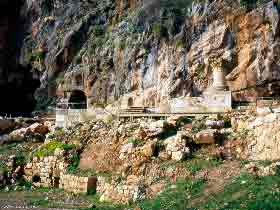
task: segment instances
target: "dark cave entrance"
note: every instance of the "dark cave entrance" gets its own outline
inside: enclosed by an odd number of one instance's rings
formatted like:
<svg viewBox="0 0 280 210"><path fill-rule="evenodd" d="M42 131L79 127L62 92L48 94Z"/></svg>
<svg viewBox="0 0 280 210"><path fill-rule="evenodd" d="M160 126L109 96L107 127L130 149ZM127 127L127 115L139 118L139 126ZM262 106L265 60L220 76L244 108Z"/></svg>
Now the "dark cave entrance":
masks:
<svg viewBox="0 0 280 210"><path fill-rule="evenodd" d="M69 107L72 109L87 109L87 98L84 92L80 90L74 90L73 92L72 90L69 100Z"/></svg>

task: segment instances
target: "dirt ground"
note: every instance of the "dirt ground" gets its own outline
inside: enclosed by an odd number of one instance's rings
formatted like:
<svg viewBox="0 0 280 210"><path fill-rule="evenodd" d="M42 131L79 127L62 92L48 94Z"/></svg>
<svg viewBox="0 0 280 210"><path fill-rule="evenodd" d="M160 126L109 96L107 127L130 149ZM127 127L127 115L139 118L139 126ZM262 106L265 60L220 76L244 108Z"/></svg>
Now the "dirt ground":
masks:
<svg viewBox="0 0 280 210"><path fill-rule="evenodd" d="M0 210L16 210L14 209L21 210L27 210L31 209L42 210L64 210L77 209L88 206L90 203L84 198L72 196L71 195L67 196L66 194L62 196L62 192L43 193L41 192L18 192L14 191L16 192L0 192ZM44 206L47 206L45 207L37 207L37 205L35 205L31 204L39 201L39 202L45 199L46 198L48 198L48 200ZM60 206L64 206L62 207L60 209Z"/></svg>

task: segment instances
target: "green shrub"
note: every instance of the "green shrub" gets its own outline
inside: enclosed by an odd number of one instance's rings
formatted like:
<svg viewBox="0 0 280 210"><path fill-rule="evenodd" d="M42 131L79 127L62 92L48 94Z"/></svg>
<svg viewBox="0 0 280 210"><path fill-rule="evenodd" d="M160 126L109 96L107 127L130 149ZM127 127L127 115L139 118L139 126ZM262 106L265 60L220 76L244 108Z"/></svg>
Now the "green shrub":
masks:
<svg viewBox="0 0 280 210"><path fill-rule="evenodd" d="M125 40L121 40L119 43L119 48L123 50L124 48L125 50L126 45L126 41Z"/></svg>
<svg viewBox="0 0 280 210"><path fill-rule="evenodd" d="M37 150L35 151L33 155L37 157L44 157L53 155L55 150L58 148L68 151L69 150L71 150L75 148L75 145L70 144L66 144L62 142L54 140L55 141L48 142L50 143L45 144Z"/></svg>
<svg viewBox="0 0 280 210"><path fill-rule="evenodd" d="M257 4L258 0L240 0L240 2L241 6L247 9L247 10L250 9L254 8Z"/></svg>
<svg viewBox="0 0 280 210"><path fill-rule="evenodd" d="M14 156L14 161L15 167L21 166L25 165L27 161L26 160L26 155L25 155L21 153L17 153L15 157Z"/></svg>
<svg viewBox="0 0 280 210"><path fill-rule="evenodd" d="M196 75L199 80L201 80L205 79L205 73L204 68L205 70L205 64L204 63L202 64L198 64L198 65L196 69Z"/></svg>
<svg viewBox="0 0 280 210"><path fill-rule="evenodd" d="M154 23L152 26L152 31L155 36L155 37L160 38L162 36L163 32L163 25L162 27L161 23Z"/></svg>
<svg viewBox="0 0 280 210"><path fill-rule="evenodd" d="M32 62L36 61L40 61L44 60L46 53L44 51L40 50L35 52L34 52L29 55L29 60Z"/></svg>
<svg viewBox="0 0 280 210"><path fill-rule="evenodd" d="M3 160L0 160L0 171L6 171L7 170L7 166Z"/></svg>
<svg viewBox="0 0 280 210"><path fill-rule="evenodd" d="M197 133L203 130L207 129L207 127L205 123L205 119L201 120L195 120L192 125L192 133Z"/></svg>
<svg viewBox="0 0 280 210"><path fill-rule="evenodd" d="M164 140L168 138L176 135L177 133L177 129L175 128L170 128L166 129L163 133L160 134L159 139Z"/></svg>
<svg viewBox="0 0 280 210"><path fill-rule="evenodd" d="M176 41L176 48L184 48L184 41L181 39L177 40Z"/></svg>
<svg viewBox="0 0 280 210"><path fill-rule="evenodd" d="M80 161L80 155L78 154L76 154L72 156L70 160L70 163L67 169L69 173L75 174L73 173L77 172Z"/></svg>
<svg viewBox="0 0 280 210"><path fill-rule="evenodd" d="M142 146L146 143L142 140L137 138L131 137L128 139L128 143L131 143L135 146Z"/></svg>
<svg viewBox="0 0 280 210"><path fill-rule="evenodd" d="M95 25L93 28L93 32L95 36L103 36L105 33L104 27L100 25Z"/></svg>

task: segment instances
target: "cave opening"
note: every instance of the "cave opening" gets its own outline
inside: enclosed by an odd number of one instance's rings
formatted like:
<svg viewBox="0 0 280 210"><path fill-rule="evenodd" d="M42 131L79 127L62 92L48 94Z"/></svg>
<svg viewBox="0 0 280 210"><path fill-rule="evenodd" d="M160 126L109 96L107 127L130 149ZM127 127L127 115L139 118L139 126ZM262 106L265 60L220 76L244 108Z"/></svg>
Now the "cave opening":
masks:
<svg viewBox="0 0 280 210"><path fill-rule="evenodd" d="M87 109L87 98L84 92L80 90L74 90L73 92L72 90L69 100L69 105L71 109Z"/></svg>

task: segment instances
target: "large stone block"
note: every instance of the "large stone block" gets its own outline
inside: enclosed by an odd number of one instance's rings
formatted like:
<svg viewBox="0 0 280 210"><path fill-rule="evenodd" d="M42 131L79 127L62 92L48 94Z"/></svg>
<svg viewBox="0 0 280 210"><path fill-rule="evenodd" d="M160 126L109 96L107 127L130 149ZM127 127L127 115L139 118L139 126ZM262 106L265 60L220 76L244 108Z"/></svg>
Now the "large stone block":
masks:
<svg viewBox="0 0 280 210"><path fill-rule="evenodd" d="M195 142L198 144L215 144L217 139L217 130L211 129L207 129L209 130L205 130L201 131L195 135Z"/></svg>

